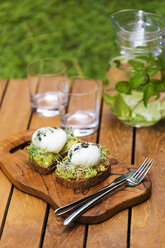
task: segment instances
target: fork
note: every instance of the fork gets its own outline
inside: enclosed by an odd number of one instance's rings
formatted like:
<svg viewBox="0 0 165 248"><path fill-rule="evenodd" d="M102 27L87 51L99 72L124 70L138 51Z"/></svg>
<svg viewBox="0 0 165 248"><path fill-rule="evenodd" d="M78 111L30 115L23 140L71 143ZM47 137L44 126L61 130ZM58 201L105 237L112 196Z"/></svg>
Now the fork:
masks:
<svg viewBox="0 0 165 248"><path fill-rule="evenodd" d="M113 183L89 196L86 197L78 201L73 203L68 205L56 210L55 213L59 213L62 208L64 210L63 214L69 211L76 207L80 206L79 208L77 208L75 212L74 212L65 219L63 223L65 225L67 225L72 222L79 216L95 205L99 202L112 191L117 188L123 185L126 186L135 186L141 183L141 182L144 178L150 169L154 162L152 159L150 159L146 158L140 166L136 169L120 177L120 180L117 182L114 181ZM68 208L69 205L71 205L72 209L69 209L68 211L65 211L65 208ZM89 200L89 199L98 194L100 194L91 200ZM84 203L84 200L86 203L83 206L82 203ZM88 200L90 201L86 202ZM81 207L80 205L80 204L82 205Z"/></svg>
<svg viewBox="0 0 165 248"><path fill-rule="evenodd" d="M147 157L138 168L134 169L134 170L123 175L115 179L111 184L106 186L107 187L102 188L99 190L77 201L71 203L67 205L61 207L57 209L56 209L54 213L59 216L67 213L76 209L91 199L107 190L113 187L118 185L119 183L123 182L126 178L131 176L133 174L138 170L141 170L143 166L147 164L149 161L148 157Z"/></svg>

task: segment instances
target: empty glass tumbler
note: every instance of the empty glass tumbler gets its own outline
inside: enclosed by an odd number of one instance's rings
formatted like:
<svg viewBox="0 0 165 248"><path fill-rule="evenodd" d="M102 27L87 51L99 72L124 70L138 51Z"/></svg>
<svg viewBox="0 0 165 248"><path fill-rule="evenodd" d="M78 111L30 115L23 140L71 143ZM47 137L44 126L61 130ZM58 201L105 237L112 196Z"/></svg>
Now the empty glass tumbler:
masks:
<svg viewBox="0 0 165 248"><path fill-rule="evenodd" d="M29 88L31 106L39 115L47 117L55 116L55 115L59 114L58 104L58 100L57 85L59 81L65 78L66 78L66 68L64 64L52 58L47 58L43 59L40 59L35 61L28 65L27 69L27 73Z"/></svg>
<svg viewBox="0 0 165 248"><path fill-rule="evenodd" d="M93 133L97 129L99 121L99 87L98 83L94 80L80 77L76 78L78 77L67 80L60 81L58 85L59 97L59 103L60 119L61 127L65 128L72 127L75 135L80 136L85 136Z"/></svg>

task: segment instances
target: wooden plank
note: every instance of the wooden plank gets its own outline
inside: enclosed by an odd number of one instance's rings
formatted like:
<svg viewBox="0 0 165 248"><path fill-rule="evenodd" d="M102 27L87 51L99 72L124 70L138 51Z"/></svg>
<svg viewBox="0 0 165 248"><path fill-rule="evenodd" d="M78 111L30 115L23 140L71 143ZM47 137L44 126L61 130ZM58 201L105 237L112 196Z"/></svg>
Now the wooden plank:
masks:
<svg viewBox="0 0 165 248"><path fill-rule="evenodd" d="M102 122L100 136L100 143L105 146L108 147L112 156L128 162L132 161L131 160L132 133L132 128L122 124L111 114L108 108L104 105ZM93 225L89 226L88 233L87 243L87 247L110 247L108 246L115 247L126 247L127 237L128 210L124 210L107 221L97 225ZM100 234L100 230L105 230Z"/></svg>
<svg viewBox="0 0 165 248"><path fill-rule="evenodd" d="M60 122L59 115L54 117L42 117L40 116L36 113L34 113L31 121L30 128L31 129L37 129L42 127L51 126L56 127L60 127Z"/></svg>
<svg viewBox="0 0 165 248"><path fill-rule="evenodd" d="M63 221L63 219L59 217L56 217L55 218L53 209L50 209L48 221L47 225L46 232L43 245L43 248L48 248L46 247L52 248L56 247L61 248L68 248L73 247L78 248L83 247L84 238L85 232L85 225L75 224L73 224L67 227L64 227L62 223Z"/></svg>
<svg viewBox="0 0 165 248"><path fill-rule="evenodd" d="M1 224L3 219L5 209L6 207L7 202L9 193L11 188L11 185L8 180L4 175L0 169L0 174L1 190L0 199L0 203L3 203L1 204L0 205L0 222ZM5 88L6 88L7 84L7 80L0 80L0 103L1 103ZM1 135L1 130L0 133ZM1 226L3 224L0 225Z"/></svg>
<svg viewBox="0 0 165 248"><path fill-rule="evenodd" d="M40 238L42 230L42 226L44 219L45 214L46 204L42 201L38 199L14 189L10 205L9 210L3 232L0 247L38 247L40 242ZM29 102L28 87L26 80L12 80L9 84L2 106L1 111L1 121L0 123L1 137L4 138L12 134L22 130L26 130L29 121L31 110ZM0 205L1 209L6 203L2 202ZM8 194L8 192L5 193Z"/></svg>
<svg viewBox="0 0 165 248"><path fill-rule="evenodd" d="M62 223L62 218L59 218L55 217L52 209L50 209L45 236L44 239L43 247L45 248L50 247L50 248L57 247L62 248L77 247L75 248L83 247L83 245L85 234L85 227L84 225L80 225L74 224L70 227L64 227ZM80 138L84 141L92 142L96 142L97 136L97 132L96 132L91 135ZM59 124L58 119L57 121L57 127Z"/></svg>
<svg viewBox="0 0 165 248"><path fill-rule="evenodd" d="M4 215L5 213L5 209L6 209L9 196L11 188L11 184L2 171L0 169L0 233L2 232L4 219L2 219L6 217Z"/></svg>
<svg viewBox="0 0 165 248"><path fill-rule="evenodd" d="M1 140L11 135L15 132L26 130L26 128L28 124L29 118L31 111L29 103L28 89L26 80L11 80L7 89L7 91L5 95L1 109L1 119L0 124L1 136Z"/></svg>
<svg viewBox="0 0 165 248"><path fill-rule="evenodd" d="M4 79L3 81L1 78L0 83L0 102L1 102L4 92L7 86L7 80Z"/></svg>
<svg viewBox="0 0 165 248"><path fill-rule="evenodd" d="M148 247L153 248L157 247L161 248L165 247L165 213L164 215L165 197L164 190L165 186L165 182L164 173L165 169L164 165L165 157L164 149L165 145L165 130L164 132L165 121L163 120L158 124L152 127L137 129L136 138L136 154L135 152L136 163L137 163L147 156L150 156L155 162L149 173L152 183L152 194L149 200L142 204L137 206L132 209L131 234L131 247L136 248L144 248Z"/></svg>
<svg viewBox="0 0 165 248"><path fill-rule="evenodd" d="M125 210L118 214L116 215L109 220L106 221L100 224L94 225L89 226L88 230L87 243L87 248L101 248L99 247L107 248L112 247L116 248L120 247L121 248L125 248L127 247L126 243L127 235L127 224L128 220L127 214L127 210Z"/></svg>
<svg viewBox="0 0 165 248"><path fill-rule="evenodd" d="M34 248L39 246L40 237L41 233L43 218L43 214L45 211L45 204L43 204L42 200L40 200L34 197L25 194L15 188L14 187L13 195L7 218L6 220L5 227L2 237L0 245L1 248L12 247L27 247Z"/></svg>
<svg viewBox="0 0 165 248"><path fill-rule="evenodd" d="M26 86L26 82L23 80L12 80L9 84L4 98L3 101L0 112L1 119L0 124L0 138L1 140L5 138L9 135L15 132L17 132L21 129L26 129L27 124L28 120L28 116L27 112L31 111L30 110L27 103L28 101L28 94L26 94L27 89ZM11 187L11 183L8 180L4 175L2 171L0 171L0 186L1 190L0 199L0 223L2 223L3 218L9 195ZM6 86L6 80L2 80L0 83L2 83L2 86L0 92L1 97ZM23 96L19 96L21 91L22 95L24 95L24 101L23 103L22 101ZM23 104L24 103L25 106L18 104L22 102ZM12 93L14 92L15 94ZM20 122L18 121L21 120Z"/></svg>
<svg viewBox="0 0 165 248"><path fill-rule="evenodd" d="M119 159L131 163L132 143L132 128L128 126L123 124L112 114L104 102L103 106L103 110L101 122L100 135L99 143L108 148L112 156ZM87 248L112 247L118 247L122 248L127 247L127 236L128 210L124 210L107 221L100 224L94 225L89 226L87 240ZM112 69L111 72L108 72L108 77L112 84L113 84L120 79L120 74L115 72Z"/></svg>

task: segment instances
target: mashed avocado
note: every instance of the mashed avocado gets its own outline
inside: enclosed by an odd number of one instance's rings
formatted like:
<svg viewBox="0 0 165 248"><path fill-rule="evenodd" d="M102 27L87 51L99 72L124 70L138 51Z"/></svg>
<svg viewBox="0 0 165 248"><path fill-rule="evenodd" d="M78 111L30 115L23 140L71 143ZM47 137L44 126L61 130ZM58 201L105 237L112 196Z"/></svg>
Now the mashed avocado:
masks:
<svg viewBox="0 0 165 248"><path fill-rule="evenodd" d="M66 157L62 162L57 164L56 175L68 180L71 179L77 180L82 179L87 179L93 177L95 177L99 172L103 172L106 168L107 164L109 164L108 153L109 153L108 149L106 149L99 145L100 146L98 146L100 150L101 160L99 163L100 164L92 165L87 167L74 164L72 164L69 157Z"/></svg>
<svg viewBox="0 0 165 248"><path fill-rule="evenodd" d="M58 162L59 161L61 156L59 155L61 154L57 154L44 151L38 148L34 145L33 144L32 142L27 148L27 150L26 150L29 155L29 158L30 160L35 162L40 165L47 166L48 166L54 163L54 162Z"/></svg>

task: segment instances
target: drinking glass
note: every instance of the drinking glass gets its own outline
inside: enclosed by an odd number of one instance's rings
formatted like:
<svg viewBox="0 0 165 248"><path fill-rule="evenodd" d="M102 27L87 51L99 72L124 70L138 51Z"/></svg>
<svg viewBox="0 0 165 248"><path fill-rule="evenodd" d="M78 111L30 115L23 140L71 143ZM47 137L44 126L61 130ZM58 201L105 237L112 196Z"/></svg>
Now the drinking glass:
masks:
<svg viewBox="0 0 165 248"><path fill-rule="evenodd" d="M93 133L97 129L99 121L99 86L97 81L90 79L82 77L76 77L69 80L61 80L58 85L59 99L60 123L62 128L72 127L73 131L76 136L85 136Z"/></svg>
<svg viewBox="0 0 165 248"><path fill-rule="evenodd" d="M60 62L53 58L47 58L43 59L40 59L35 61L28 65L27 69L27 73L29 88L31 106L39 115L47 117L55 116L55 115L59 114L58 104L58 100L57 85L60 80L66 78L66 68L64 64Z"/></svg>

